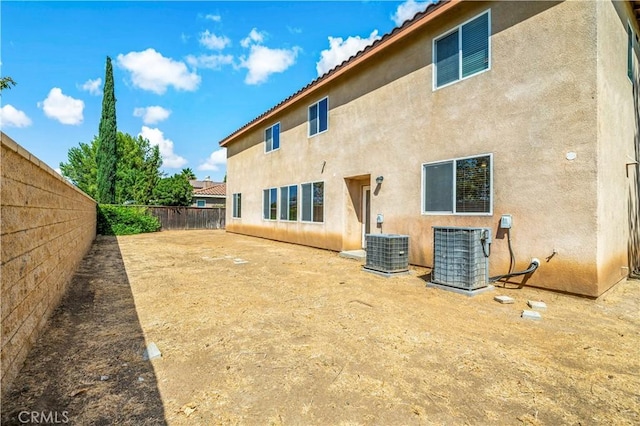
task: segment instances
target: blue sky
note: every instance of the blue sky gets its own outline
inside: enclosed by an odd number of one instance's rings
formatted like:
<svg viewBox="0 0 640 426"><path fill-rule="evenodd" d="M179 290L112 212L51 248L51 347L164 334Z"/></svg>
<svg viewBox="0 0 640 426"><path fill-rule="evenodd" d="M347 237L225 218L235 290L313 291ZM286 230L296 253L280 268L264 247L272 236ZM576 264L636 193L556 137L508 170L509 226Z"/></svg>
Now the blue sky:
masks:
<svg viewBox="0 0 640 426"><path fill-rule="evenodd" d="M97 133L100 117L106 56L113 60L118 129L134 136L142 135L161 148L164 173L173 174L188 166L199 178L224 179L226 153L217 145L220 140L296 91L426 7L427 2L405 1L226 1L171 2L161 1L117 2L27 2L2 1L0 6L1 76L11 76L18 85L2 92L0 115L2 131L53 168L66 161L68 149L82 142L90 142Z"/></svg>

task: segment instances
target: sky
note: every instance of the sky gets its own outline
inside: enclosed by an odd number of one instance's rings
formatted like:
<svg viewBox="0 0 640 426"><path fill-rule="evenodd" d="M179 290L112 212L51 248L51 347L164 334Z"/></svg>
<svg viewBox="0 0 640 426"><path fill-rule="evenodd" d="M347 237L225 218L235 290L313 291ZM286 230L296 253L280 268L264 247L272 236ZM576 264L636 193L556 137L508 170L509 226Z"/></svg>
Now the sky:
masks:
<svg viewBox="0 0 640 426"><path fill-rule="evenodd" d="M18 84L0 95L0 129L49 166L59 171L59 163L67 161L68 149L90 141L98 134L107 55L113 62L118 130L136 137L140 135L159 147L163 160L162 171L168 176L190 167L199 179L207 177L221 182L226 172L226 154L219 141L300 89L425 8L428 0L388 1L207 1L185 2L153 1L22 2L3 0L0 5L0 75L10 77Z"/></svg>

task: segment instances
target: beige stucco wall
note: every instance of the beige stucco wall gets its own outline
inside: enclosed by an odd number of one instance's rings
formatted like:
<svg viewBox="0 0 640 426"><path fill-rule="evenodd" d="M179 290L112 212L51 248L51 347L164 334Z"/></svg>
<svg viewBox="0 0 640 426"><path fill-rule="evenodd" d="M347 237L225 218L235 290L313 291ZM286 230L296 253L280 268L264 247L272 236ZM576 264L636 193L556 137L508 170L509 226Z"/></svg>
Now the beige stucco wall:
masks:
<svg viewBox="0 0 640 426"><path fill-rule="evenodd" d="M0 236L1 240L1 387L4 395L20 370L30 348L34 343L50 315L56 307L80 261L88 251L96 234L96 202L68 183L58 174L1 132Z"/></svg>
<svg viewBox="0 0 640 426"><path fill-rule="evenodd" d="M612 2L598 2L598 35L597 39L598 67L598 235L597 263L598 267L598 281L605 286L627 277L628 271L628 247L630 236L630 228L629 217L638 206L637 193L634 189L637 173L635 167L626 167L626 163L634 162L634 139L639 131L637 119L638 111L634 99L633 82L627 77L627 26L630 22L638 34L638 28L629 3L620 1Z"/></svg>
<svg viewBox="0 0 640 426"><path fill-rule="evenodd" d="M473 226L492 227L494 239L490 261L490 275L508 272L509 256L505 235L497 230L501 214L513 215L512 241L518 269L525 269L533 256L543 263L526 284L595 297L616 281L603 275L599 266L611 260L619 276L621 257L607 258L605 244L618 247L620 239L601 238L601 191L607 187L607 177L598 174L601 134L599 120L607 106L598 107L598 2L532 2L468 2L439 17L418 34L403 40L293 106L289 110L228 146L228 194L242 192L242 219L227 218L227 230L337 250L359 248L359 186L368 181L374 191L371 214L384 213L383 232L410 234L410 262L430 267L433 257L433 226ZM476 216L448 215L425 215L421 214L422 163L482 154L493 154L493 214ZM490 8L492 21L491 70L438 90L432 90L432 39ZM262 189L314 181L325 181L325 223L319 224L262 221ZM307 138L307 106L329 95L329 131ZM281 123L281 149L264 154L263 129L277 122ZM384 182L376 191L375 176L384 175ZM568 160L567 153L576 153L576 159Z"/></svg>

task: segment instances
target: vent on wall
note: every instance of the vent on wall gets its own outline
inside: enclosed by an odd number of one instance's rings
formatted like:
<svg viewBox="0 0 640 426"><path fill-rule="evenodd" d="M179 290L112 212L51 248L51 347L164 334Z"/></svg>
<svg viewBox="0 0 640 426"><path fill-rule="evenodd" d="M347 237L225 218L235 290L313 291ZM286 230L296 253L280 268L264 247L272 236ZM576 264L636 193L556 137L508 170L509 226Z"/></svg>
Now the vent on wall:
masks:
<svg viewBox="0 0 640 426"><path fill-rule="evenodd" d="M434 283L470 291L489 286L488 248L491 232L489 228L434 227L434 263L431 280Z"/></svg>
<svg viewBox="0 0 640 426"><path fill-rule="evenodd" d="M408 252L409 246L408 242L409 238L407 235L389 234L366 234L366 262L364 268L368 270L385 274L392 274L406 272L408 271Z"/></svg>

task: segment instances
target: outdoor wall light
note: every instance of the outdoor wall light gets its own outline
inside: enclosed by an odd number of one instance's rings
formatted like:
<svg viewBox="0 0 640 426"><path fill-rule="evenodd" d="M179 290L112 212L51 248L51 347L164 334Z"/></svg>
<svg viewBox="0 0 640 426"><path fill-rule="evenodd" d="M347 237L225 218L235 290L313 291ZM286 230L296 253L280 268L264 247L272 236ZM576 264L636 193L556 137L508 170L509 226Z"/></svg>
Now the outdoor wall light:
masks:
<svg viewBox="0 0 640 426"><path fill-rule="evenodd" d="M378 176L376 179L376 183L379 185L383 182L384 178L383 176Z"/></svg>

